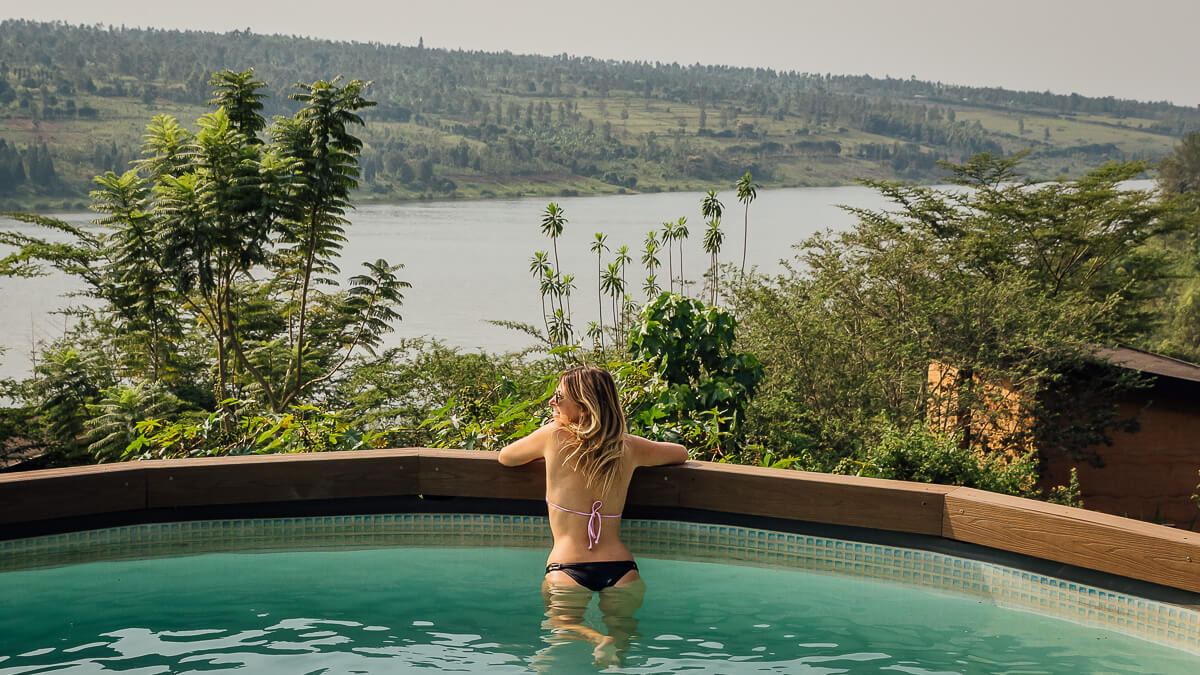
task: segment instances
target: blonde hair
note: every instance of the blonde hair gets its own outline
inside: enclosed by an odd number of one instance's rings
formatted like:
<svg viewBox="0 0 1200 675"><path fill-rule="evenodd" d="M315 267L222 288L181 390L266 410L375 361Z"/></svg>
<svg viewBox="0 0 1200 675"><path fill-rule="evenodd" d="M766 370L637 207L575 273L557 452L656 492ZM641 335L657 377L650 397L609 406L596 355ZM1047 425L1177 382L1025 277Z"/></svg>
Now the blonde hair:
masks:
<svg viewBox="0 0 1200 675"><path fill-rule="evenodd" d="M569 398L578 403L582 410L578 421L565 424L570 437L564 444L563 465L573 462L572 468L585 474L588 488L598 483L602 494L607 493L621 469L621 460L624 455L624 438L627 431L627 425L612 376L601 368L577 367L564 372L560 379Z"/></svg>

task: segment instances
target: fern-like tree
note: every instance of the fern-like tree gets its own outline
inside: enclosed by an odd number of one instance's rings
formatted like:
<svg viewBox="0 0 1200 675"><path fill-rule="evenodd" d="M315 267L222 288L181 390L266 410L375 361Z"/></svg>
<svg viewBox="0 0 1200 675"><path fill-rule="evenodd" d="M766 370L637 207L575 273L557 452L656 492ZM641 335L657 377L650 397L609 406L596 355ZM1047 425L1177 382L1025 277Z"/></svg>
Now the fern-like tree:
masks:
<svg viewBox="0 0 1200 675"><path fill-rule="evenodd" d="M162 273L160 262L162 258L161 243L155 232L149 204L150 186L134 169L118 175L111 171L95 178L96 189L91 192L93 209L106 215L95 222L110 229L104 244L108 252L104 273L110 281L105 286L117 329L116 334L126 370L142 370L142 364L148 369L149 380L154 383L169 375L173 361L171 344L181 339L184 332L168 281Z"/></svg>
<svg viewBox="0 0 1200 675"><path fill-rule="evenodd" d="M88 450L98 462L119 461L125 458L126 448L139 436L138 423L149 418L161 417L177 410L183 405L179 400L158 385L143 382L132 386L118 385L105 390L97 403L88 405L89 417L86 423L87 430L84 440L88 445Z"/></svg>
<svg viewBox="0 0 1200 675"><path fill-rule="evenodd" d="M53 244L32 237L0 235L0 241L19 249L4 267L43 261L84 281L88 295L103 301L95 316L116 316L111 345L144 344L145 368L128 358L116 376L129 381L159 381L175 387L190 387L189 378L172 374L185 348L192 375L212 372L212 403L225 408L232 395L280 413L330 380L356 350L371 350L396 319L406 284L395 277L399 267L376 260L344 290L331 289L345 232L350 193L357 185L360 142L350 131L363 122L356 112L372 104L361 95L367 84L357 80L342 86L336 81L301 85L294 98L304 105L292 118L277 118L265 140L258 135L267 125L261 117L261 85L249 71L214 75L216 111L200 117L193 135L168 116L155 117L148 127L136 173L103 175L92 195L106 232L99 236L54 219L18 216L70 235L69 243ZM210 404L193 396L193 404Z"/></svg>
<svg viewBox="0 0 1200 675"><path fill-rule="evenodd" d="M256 79L253 68L240 72L224 70L213 75L209 83L214 89L213 96L207 103L223 107L236 130L246 136L249 143L258 144L262 142L258 135L268 125L261 113L264 107L263 100L267 97L264 91L266 83Z"/></svg>
<svg viewBox="0 0 1200 675"><path fill-rule="evenodd" d="M357 111L376 105L361 95L369 84L358 79L339 87L337 78L330 82L318 81L310 85L298 84L300 91L290 97L305 105L293 118L279 120L273 133L282 161L277 162L268 154L267 167L294 165L298 175L295 189L285 194L291 198L278 205L273 202L251 204L253 211L263 213L278 208L283 216L284 256L299 261L295 274L299 291L292 306L296 317L292 358L279 393L271 392L266 380L244 354L239 352L242 362L259 382L277 412L282 412L293 399L313 384L327 378L326 374L306 371L304 362L309 346L306 331L313 282L328 284L325 276L339 273L335 262L345 241L346 211L351 208L350 191L357 187L360 172L357 161L363 142L349 132L351 127L364 125Z"/></svg>

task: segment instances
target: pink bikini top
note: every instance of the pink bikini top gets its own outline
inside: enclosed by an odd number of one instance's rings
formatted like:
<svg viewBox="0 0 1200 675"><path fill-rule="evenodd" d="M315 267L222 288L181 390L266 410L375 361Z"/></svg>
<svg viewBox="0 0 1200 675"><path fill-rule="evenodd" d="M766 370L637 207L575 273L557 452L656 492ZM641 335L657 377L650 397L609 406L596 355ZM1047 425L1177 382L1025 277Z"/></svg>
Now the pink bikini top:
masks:
<svg viewBox="0 0 1200 675"><path fill-rule="evenodd" d="M599 511L603 504L601 500L596 500L592 503L591 512L585 512L577 511L560 506L550 501L547 495L545 500L548 506L558 509L562 511L588 517L588 530L587 528L589 542L588 549L592 550L594 544L598 543L601 533L603 518L620 518L622 514L601 514Z"/></svg>

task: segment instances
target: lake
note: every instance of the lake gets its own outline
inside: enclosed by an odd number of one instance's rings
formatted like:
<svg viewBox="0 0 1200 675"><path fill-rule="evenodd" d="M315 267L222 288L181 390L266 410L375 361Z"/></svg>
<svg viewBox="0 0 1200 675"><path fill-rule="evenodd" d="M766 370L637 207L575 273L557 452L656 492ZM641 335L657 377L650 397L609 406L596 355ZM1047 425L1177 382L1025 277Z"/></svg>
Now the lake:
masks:
<svg viewBox="0 0 1200 675"><path fill-rule="evenodd" d="M702 246L704 224L700 211L701 193L663 193L611 196L365 205L353 211L341 265L344 278L359 273L361 261L381 259L406 265L399 277L413 284L400 311L403 318L390 338L434 336L453 346L491 351L517 350L529 346L531 339L522 333L485 323L490 319L506 319L541 325L539 286L527 270L534 250L551 250L551 242L540 233L540 221L548 201L558 201L568 222L557 244L563 272L575 274L577 287L572 296L576 334L581 336L596 317L597 259L588 249L595 232L606 232L610 249L628 246L631 259L626 279L631 296L641 299L645 271L640 262L645 234L652 229L659 233L663 222L686 216L690 235L685 245L684 270L697 297L709 259ZM761 190L751 206L747 265L771 273L781 270L779 260L793 257L793 246L819 230L847 228L855 219L838 204L877 209L887 206L882 196L863 186ZM34 279L0 278L0 344L8 350L0 357L0 377L28 376L36 346L63 335L69 320L55 310L79 300L65 296L79 287L73 279L58 274ZM726 210L723 226L726 235L720 261L741 264L743 209L731 189L720 195ZM88 224L95 213L51 214L76 225ZM0 219L0 227L47 236L36 227ZM665 286L666 271L656 275ZM658 255L666 267L665 251Z"/></svg>

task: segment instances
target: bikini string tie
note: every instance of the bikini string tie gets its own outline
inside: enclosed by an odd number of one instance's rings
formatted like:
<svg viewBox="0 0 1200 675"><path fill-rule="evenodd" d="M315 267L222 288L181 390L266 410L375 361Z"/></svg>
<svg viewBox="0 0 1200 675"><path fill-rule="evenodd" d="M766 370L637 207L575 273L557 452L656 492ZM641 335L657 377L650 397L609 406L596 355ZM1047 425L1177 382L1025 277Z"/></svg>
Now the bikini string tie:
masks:
<svg viewBox="0 0 1200 675"><path fill-rule="evenodd" d="M587 530L589 539L588 550L593 550L593 545L598 543L601 535L603 518L600 512L602 505L602 500L595 500L592 505L591 511L588 515L588 526Z"/></svg>

